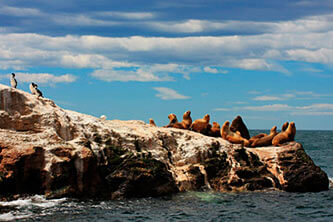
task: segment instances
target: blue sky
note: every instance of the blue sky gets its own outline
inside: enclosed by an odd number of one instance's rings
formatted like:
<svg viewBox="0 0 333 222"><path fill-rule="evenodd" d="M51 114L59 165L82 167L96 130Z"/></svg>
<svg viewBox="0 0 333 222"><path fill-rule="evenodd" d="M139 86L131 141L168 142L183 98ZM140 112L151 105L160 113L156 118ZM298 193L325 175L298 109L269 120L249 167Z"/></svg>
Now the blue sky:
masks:
<svg viewBox="0 0 333 222"><path fill-rule="evenodd" d="M153 117L158 126L168 124L167 114L176 113L179 119L186 110L191 110L193 119L200 118L209 112L212 120L222 124L227 120L231 121L236 115L241 115L250 129L268 129L275 125L279 127L286 121L295 121L297 129L326 129L333 130L333 0L309 1L266 1L216 0L140 1L136 0L110 1L72 1L17 0L5 1L0 0L0 83L9 84L9 74L15 71L19 83L18 88L28 91L28 85L32 81L37 83L45 96L53 100L61 107L97 116L104 114L110 119L136 119L146 121Z"/></svg>

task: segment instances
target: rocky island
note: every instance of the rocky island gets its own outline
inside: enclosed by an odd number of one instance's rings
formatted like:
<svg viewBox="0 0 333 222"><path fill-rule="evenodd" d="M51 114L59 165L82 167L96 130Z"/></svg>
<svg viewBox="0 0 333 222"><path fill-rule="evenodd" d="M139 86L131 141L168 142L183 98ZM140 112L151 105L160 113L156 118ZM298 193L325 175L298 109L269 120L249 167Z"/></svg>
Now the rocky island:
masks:
<svg viewBox="0 0 333 222"><path fill-rule="evenodd" d="M189 130L155 127L140 121L106 120L60 108L51 100L35 96L23 91L0 85L0 193L1 197L26 194L42 194L50 198L62 197L101 198L111 199L167 195L183 191L212 189L219 192L250 191L272 189L294 192L315 192L329 189L329 181L326 173L319 168L305 152L301 144L292 141L279 147L246 148L239 144L232 144L221 138L209 137Z"/></svg>

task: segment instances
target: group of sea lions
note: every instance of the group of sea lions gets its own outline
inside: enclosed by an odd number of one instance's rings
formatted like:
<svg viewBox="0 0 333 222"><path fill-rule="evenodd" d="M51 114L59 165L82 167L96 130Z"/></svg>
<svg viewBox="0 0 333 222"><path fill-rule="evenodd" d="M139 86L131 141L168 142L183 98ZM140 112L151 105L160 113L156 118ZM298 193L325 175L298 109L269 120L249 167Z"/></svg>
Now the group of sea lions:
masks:
<svg viewBox="0 0 333 222"><path fill-rule="evenodd" d="M168 114L169 124L162 127L170 127L174 128L191 130L208 136L217 137L221 137L226 140L232 143L237 144L241 144L247 147L251 147L276 146L280 146L284 143L289 142L294 140L296 133L296 128L294 122L285 122L281 128L281 132L277 133L277 127L275 126L272 127L269 134L261 133L252 137L251 138L248 130L241 117L237 116L232 122L230 127L230 121L225 121L221 128L217 122L213 122L213 126L209 123L210 119L210 115L206 114L202 119L198 119L192 122L191 111L186 111L183 115L183 119L180 123L174 113ZM152 126L156 126L156 125L153 119L149 119L149 124Z"/></svg>

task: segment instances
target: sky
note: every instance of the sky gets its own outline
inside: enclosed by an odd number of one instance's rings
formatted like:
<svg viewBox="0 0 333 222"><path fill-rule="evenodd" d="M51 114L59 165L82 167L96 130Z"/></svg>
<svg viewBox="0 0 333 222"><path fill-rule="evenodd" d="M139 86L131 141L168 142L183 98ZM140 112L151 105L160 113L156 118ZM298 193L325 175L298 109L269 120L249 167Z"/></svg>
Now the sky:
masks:
<svg viewBox="0 0 333 222"><path fill-rule="evenodd" d="M6 1L0 0L0 83L8 85L10 73L16 73L19 89L28 91L30 82L37 83L44 96L53 100L58 105L64 108L96 116L106 115L107 119L140 120L147 122L152 117L159 126L168 125L168 113L175 113L180 121L185 111L191 110L193 119L201 118L207 113L211 115L211 120L222 124L227 120L231 121L240 114L249 129L269 129L275 125L280 129L284 121L295 121L297 129L333 130L333 0L319 0L315 1L301 0L288 1L242 0L144 0L124 0L120 1L108 0L82 1L66 0L51 1L39 0L16 0Z"/></svg>

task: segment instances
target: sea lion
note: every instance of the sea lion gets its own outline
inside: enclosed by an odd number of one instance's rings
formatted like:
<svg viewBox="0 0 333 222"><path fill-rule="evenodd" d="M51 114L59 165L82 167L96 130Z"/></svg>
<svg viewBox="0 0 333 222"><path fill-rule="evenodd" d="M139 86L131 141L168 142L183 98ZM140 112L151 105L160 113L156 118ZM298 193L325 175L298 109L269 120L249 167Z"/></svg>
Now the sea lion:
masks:
<svg viewBox="0 0 333 222"><path fill-rule="evenodd" d="M153 119L151 117L149 120L149 125L152 126L156 127L156 125Z"/></svg>
<svg viewBox="0 0 333 222"><path fill-rule="evenodd" d="M173 127L174 124L178 122L178 120L175 114L172 113L168 115L169 123L168 125L164 126L165 127Z"/></svg>
<svg viewBox="0 0 333 222"><path fill-rule="evenodd" d="M265 136L267 136L267 134L265 133L261 133L259 134L254 136L249 139L249 141L251 144L257 139L261 138Z"/></svg>
<svg viewBox="0 0 333 222"><path fill-rule="evenodd" d="M192 123L192 119L190 115L191 115L191 111L190 110L186 111L183 115L183 119L182 122L184 126L184 128L189 129Z"/></svg>
<svg viewBox="0 0 333 222"><path fill-rule="evenodd" d="M220 129L220 125L216 122L213 122L213 126L212 127L209 123L208 130L208 135L214 137L221 137Z"/></svg>
<svg viewBox="0 0 333 222"><path fill-rule="evenodd" d="M192 123L192 119L190 115L191 113L191 111L187 111L183 114L183 118L182 122L177 122L172 125L173 128L184 129L189 129L189 127L190 127Z"/></svg>
<svg viewBox="0 0 333 222"><path fill-rule="evenodd" d="M296 133L296 129L295 124L294 122L290 122L290 123L285 131L283 131L278 134L273 138L272 143L275 146L280 146L284 143L292 141L294 141L294 140Z"/></svg>
<svg viewBox="0 0 333 222"><path fill-rule="evenodd" d="M242 116L237 116L232 122L230 128L231 131L234 132L238 131L240 132L242 137L248 140L250 139L250 135L248 130L246 126L241 117Z"/></svg>
<svg viewBox="0 0 333 222"><path fill-rule="evenodd" d="M281 130L282 132L286 130L289 124L289 122L285 122L282 126Z"/></svg>
<svg viewBox="0 0 333 222"><path fill-rule="evenodd" d="M193 122L190 127L191 130L197 132L207 135L208 131L208 127L210 118L210 116L211 115L207 114L202 118L204 119L198 119Z"/></svg>
<svg viewBox="0 0 333 222"><path fill-rule="evenodd" d="M10 83L12 88L17 88L17 80L15 78L15 73L13 73L11 74Z"/></svg>
<svg viewBox="0 0 333 222"><path fill-rule="evenodd" d="M274 137L278 134L276 130L278 128L275 126L273 126L270 131L270 134L263 137L257 139L252 142L251 145L253 147L257 147L268 146L272 145L272 141Z"/></svg>
<svg viewBox="0 0 333 222"><path fill-rule="evenodd" d="M241 136L239 132L239 134L234 132L230 130L230 126L229 128L230 122L228 121L226 121L223 125L221 129L221 134L222 138L232 143L237 144L243 144L245 146L249 146L249 140L246 139Z"/></svg>

